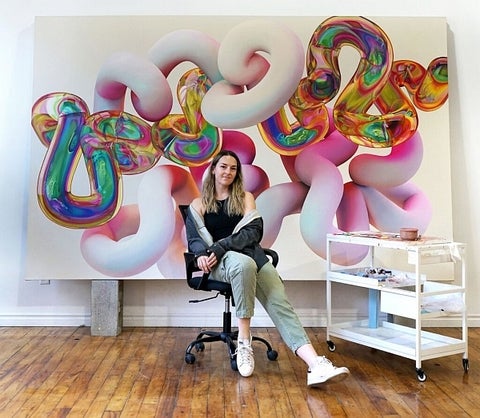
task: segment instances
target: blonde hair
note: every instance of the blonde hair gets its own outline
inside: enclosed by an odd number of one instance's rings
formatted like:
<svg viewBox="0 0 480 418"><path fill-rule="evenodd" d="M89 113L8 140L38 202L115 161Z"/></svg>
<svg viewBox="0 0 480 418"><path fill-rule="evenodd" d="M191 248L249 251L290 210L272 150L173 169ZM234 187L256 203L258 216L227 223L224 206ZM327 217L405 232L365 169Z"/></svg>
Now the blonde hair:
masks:
<svg viewBox="0 0 480 418"><path fill-rule="evenodd" d="M230 195L227 201L228 203L226 211L228 215L244 215L245 209L245 193L240 159L233 151L227 150L221 150L214 158L208 169L208 174L203 183L201 198L202 203L205 213L218 213L218 206L215 194L215 177L213 172L220 159L225 156L231 156L236 160L237 168L235 177L229 189Z"/></svg>

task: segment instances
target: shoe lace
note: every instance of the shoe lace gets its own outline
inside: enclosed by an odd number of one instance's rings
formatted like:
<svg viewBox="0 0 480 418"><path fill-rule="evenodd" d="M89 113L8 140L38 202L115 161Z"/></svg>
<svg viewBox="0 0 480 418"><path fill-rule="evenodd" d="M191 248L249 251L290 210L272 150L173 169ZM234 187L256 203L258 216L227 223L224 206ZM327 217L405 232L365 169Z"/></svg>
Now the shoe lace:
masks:
<svg viewBox="0 0 480 418"><path fill-rule="evenodd" d="M317 359L317 363L320 365L324 365L333 366L333 364L329 359L324 356L319 356Z"/></svg>
<svg viewBox="0 0 480 418"><path fill-rule="evenodd" d="M316 366L319 366L323 368L328 367L326 368L335 367L331 361L327 358L324 356L318 356L316 360ZM309 368L309 372L313 369Z"/></svg>
<svg viewBox="0 0 480 418"><path fill-rule="evenodd" d="M237 361L239 365L242 365L247 364L250 366L252 365L253 357L253 350L251 346L245 345L239 345L236 350L235 353L237 356Z"/></svg>

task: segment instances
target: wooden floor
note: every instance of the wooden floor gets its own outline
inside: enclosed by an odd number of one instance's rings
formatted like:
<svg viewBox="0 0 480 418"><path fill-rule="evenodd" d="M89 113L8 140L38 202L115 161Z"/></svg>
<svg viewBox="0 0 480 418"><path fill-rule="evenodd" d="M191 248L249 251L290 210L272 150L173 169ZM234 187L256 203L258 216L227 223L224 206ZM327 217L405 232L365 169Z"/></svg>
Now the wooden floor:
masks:
<svg viewBox="0 0 480 418"><path fill-rule="evenodd" d="M335 353L326 351L325 328L307 328L315 346L337 364L349 366L352 375L342 382L311 390L306 387L306 370L304 364L285 347L274 328L256 329L256 334L270 340L279 353L278 361L269 361L262 346L256 345L256 368L253 377L243 378L231 370L224 343L209 344L193 365L184 363L184 349L199 330L190 328L127 328L119 337L91 337L89 328L27 327L0 327L0 417L256 417L439 417L480 417L480 375L476 366L480 357L480 328L470 328L469 333L469 373L464 373L461 354L424 361L422 365L428 377L425 383L417 381L414 361L337 339ZM459 329L449 328L438 330L447 335L459 336Z"/></svg>

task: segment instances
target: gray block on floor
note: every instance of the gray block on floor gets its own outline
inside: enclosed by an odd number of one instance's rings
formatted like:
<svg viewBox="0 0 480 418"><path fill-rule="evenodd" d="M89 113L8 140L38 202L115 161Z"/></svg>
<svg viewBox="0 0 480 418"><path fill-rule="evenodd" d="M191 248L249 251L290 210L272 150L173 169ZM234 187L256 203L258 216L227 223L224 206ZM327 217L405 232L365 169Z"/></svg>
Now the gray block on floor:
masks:
<svg viewBox="0 0 480 418"><path fill-rule="evenodd" d="M116 336L121 333L123 324L123 281L119 280L92 280L91 285L91 335L96 336Z"/></svg>

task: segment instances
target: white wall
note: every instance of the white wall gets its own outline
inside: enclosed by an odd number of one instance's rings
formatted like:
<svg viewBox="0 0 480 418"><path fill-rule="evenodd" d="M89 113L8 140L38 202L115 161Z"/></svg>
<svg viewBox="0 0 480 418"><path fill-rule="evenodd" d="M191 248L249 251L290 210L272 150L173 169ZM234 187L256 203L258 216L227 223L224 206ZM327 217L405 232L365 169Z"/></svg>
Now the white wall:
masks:
<svg viewBox="0 0 480 418"><path fill-rule="evenodd" d="M90 287L88 282L70 281L52 282L48 285L24 281L22 268L25 233L27 186L29 171L29 144L31 139L30 112L33 101L32 92L33 26L35 16L98 15L222 15L307 15L424 16L446 16L449 28L448 47L449 65L451 148L454 240L468 243L469 324L474 327L479 323L480 309L478 302L480 262L474 257L480 250L480 240L476 237L480 230L476 216L480 198L476 191L476 182L480 174L480 166L477 161L479 144L476 137L477 97L480 93L476 83L480 64L475 42L480 38L480 17L470 11L476 9L477 0L465 0L460 3L447 0L405 0L397 3L389 2L349 0L327 2L304 0L259 0L237 1L211 0L207 2L185 0L175 2L140 0L133 2L129 0L68 2L53 0L19 0L10 4L0 15L0 50L2 54L0 68L0 210L2 225L0 236L0 325L70 325L89 324ZM222 307L222 301L199 305L188 305L187 299L199 296L188 289L183 281L127 282L125 289L125 325L211 325L217 323L218 306ZM292 301L306 325L322 325L322 312L324 308L324 283L288 282L287 287ZM348 310L362 307L362 296L349 294ZM255 324L269 324L260 311ZM197 322L201 316L204 323ZM48 246L48 236L44 244Z"/></svg>

